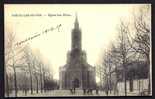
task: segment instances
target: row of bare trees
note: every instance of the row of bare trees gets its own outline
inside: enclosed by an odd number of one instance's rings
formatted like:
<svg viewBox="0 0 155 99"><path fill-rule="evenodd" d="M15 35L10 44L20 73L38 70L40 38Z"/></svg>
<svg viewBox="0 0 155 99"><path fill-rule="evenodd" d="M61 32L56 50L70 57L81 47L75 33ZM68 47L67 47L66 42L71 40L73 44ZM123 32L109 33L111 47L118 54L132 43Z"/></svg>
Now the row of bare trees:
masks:
<svg viewBox="0 0 155 99"><path fill-rule="evenodd" d="M110 91L113 84L112 83L111 73L116 73L115 81L114 86L114 93L116 94L118 91L117 85L118 81L117 72L118 74L118 68L122 67L122 76L124 83L124 95L127 96L127 70L131 63L137 61L137 62L141 61L145 61L149 69L148 70L148 91L150 94L151 90L151 74L150 59L151 39L150 41L151 35L151 6L149 5L143 5L145 6L141 6L138 10L138 13L134 14L133 15L133 20L129 20L128 22L121 20L117 30L118 30L118 36L115 42L111 43L111 45L105 52L103 59L103 64L99 67L102 67L103 68L101 72L105 72L103 73L99 73L102 74L105 80L105 84L106 88L104 88L109 90L107 91ZM147 66L146 69L147 71Z"/></svg>
<svg viewBox="0 0 155 99"><path fill-rule="evenodd" d="M35 50L35 52L34 52L27 43L27 45L15 46L16 38L15 34L11 33L6 33L5 36L5 90L6 96L10 96L11 91L14 91L15 96L19 95L18 94L18 90L23 90L26 96L28 91L29 93L29 88L31 94L33 94L35 89L37 94L39 91L39 89L41 93L45 90L47 89L46 83L51 82L53 82L53 86L51 85L50 85L48 89L51 87L55 86L55 82L53 80L52 73L49 68L50 66L49 62L45 62L39 50Z"/></svg>

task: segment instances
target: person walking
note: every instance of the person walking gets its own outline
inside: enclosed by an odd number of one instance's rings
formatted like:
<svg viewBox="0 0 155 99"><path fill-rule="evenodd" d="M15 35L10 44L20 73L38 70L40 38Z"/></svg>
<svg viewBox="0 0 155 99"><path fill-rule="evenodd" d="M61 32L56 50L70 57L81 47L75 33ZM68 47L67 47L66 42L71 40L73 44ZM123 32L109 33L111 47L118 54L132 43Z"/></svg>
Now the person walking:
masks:
<svg viewBox="0 0 155 99"><path fill-rule="evenodd" d="M90 94L93 95L93 90L94 89L90 88Z"/></svg>
<svg viewBox="0 0 155 99"><path fill-rule="evenodd" d="M71 94L73 94L73 91L71 87L70 90Z"/></svg>
<svg viewBox="0 0 155 99"><path fill-rule="evenodd" d="M74 95L76 93L76 89L74 85L73 91L74 89Z"/></svg>
<svg viewBox="0 0 155 99"><path fill-rule="evenodd" d="M86 89L84 87L83 89L83 93L85 96L86 92Z"/></svg>
<svg viewBox="0 0 155 99"><path fill-rule="evenodd" d="M108 95L108 90L105 90L107 97Z"/></svg>
<svg viewBox="0 0 155 99"><path fill-rule="evenodd" d="M90 93L90 89L88 89L87 92L88 95Z"/></svg>
<svg viewBox="0 0 155 99"><path fill-rule="evenodd" d="M98 87L96 87L96 93L98 96L99 92Z"/></svg>

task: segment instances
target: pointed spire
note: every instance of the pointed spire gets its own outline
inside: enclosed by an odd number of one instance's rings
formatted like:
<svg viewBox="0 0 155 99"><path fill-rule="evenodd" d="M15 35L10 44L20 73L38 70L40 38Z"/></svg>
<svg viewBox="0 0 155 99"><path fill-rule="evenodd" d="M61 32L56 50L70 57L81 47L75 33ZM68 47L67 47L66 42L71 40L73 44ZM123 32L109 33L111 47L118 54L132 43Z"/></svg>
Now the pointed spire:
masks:
<svg viewBox="0 0 155 99"><path fill-rule="evenodd" d="M78 16L76 11L75 15L76 17L75 22L78 23Z"/></svg>
<svg viewBox="0 0 155 99"><path fill-rule="evenodd" d="M76 19L75 17L75 21L74 26L76 28L79 28L78 18L77 11L75 14Z"/></svg>

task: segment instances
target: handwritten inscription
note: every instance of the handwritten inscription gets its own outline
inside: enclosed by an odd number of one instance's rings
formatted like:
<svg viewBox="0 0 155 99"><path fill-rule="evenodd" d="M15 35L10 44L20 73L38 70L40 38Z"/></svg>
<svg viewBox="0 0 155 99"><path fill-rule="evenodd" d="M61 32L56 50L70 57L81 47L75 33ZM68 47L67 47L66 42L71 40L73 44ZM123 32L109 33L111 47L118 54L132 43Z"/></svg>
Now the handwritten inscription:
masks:
<svg viewBox="0 0 155 99"><path fill-rule="evenodd" d="M60 31L60 27L63 25L60 24L55 27L52 27L43 31L40 33L39 33L27 38L26 39L16 43L15 45L19 46L20 45L28 41L33 40L33 39L38 37L42 35L47 33L48 32L56 30L58 30L58 33Z"/></svg>

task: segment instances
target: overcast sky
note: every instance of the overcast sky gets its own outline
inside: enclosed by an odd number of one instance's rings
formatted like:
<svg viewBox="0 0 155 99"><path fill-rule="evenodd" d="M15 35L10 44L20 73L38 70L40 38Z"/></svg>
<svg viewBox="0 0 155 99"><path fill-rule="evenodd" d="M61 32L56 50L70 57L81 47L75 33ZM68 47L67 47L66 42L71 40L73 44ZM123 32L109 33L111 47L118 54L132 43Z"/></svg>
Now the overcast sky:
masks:
<svg viewBox="0 0 155 99"><path fill-rule="evenodd" d="M44 58L50 61L51 65L52 64L50 68L54 70L54 79L58 79L59 75L58 68L66 64L66 56L67 52L71 49L71 30L73 29L75 18L76 11L78 15L79 25L82 31L82 49L86 51L87 55L87 59L88 63L95 67L96 64L100 64L100 58L101 58L104 51L109 46L110 42L114 41L117 35L117 27L121 19L125 20L124 21L128 20L132 20L132 15L131 13L136 9L143 5L121 4L101 4L87 5L83 4L79 5L71 4L69 5L59 4L33 5L35 4L25 5L11 5L7 4L9 5L5 5L5 32L16 33L17 38L19 42L25 39L52 27L56 27L57 25L61 24L60 31L56 30L50 31L45 34L39 36L30 41L24 43L30 43L31 46L33 50L39 49ZM56 14L66 14L69 16L48 16L50 15L54 15ZM23 16L26 14L33 15L35 16ZM36 14L40 14L43 16L36 16Z"/></svg>

